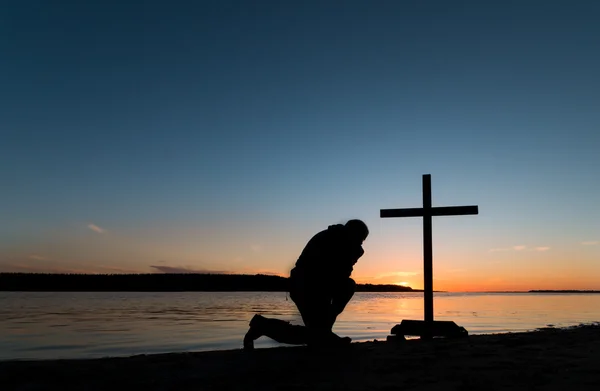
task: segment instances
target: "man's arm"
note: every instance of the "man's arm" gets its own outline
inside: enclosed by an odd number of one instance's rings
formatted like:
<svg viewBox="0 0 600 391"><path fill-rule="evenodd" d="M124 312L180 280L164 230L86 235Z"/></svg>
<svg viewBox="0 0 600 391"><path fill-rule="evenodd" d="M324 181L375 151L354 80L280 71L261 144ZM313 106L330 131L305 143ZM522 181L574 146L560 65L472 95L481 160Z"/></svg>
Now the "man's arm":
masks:
<svg viewBox="0 0 600 391"><path fill-rule="evenodd" d="M348 249L348 250L340 261L340 272L339 276L345 279L350 277L353 270L353 266L357 263L358 259L365 253L361 245L357 247L353 247Z"/></svg>

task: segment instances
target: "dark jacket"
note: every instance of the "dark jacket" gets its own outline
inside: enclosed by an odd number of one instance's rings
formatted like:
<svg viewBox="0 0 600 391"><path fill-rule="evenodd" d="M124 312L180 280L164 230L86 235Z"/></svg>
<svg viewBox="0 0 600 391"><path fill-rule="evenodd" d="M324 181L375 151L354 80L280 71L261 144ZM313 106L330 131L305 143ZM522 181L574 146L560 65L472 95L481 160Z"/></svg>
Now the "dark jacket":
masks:
<svg viewBox="0 0 600 391"><path fill-rule="evenodd" d="M329 226L327 230L321 231L311 238L305 247L291 272L291 279L301 279L308 283L323 284L335 284L350 277L353 270L353 266L364 253L361 244L350 240L346 227L344 225L338 224Z"/></svg>

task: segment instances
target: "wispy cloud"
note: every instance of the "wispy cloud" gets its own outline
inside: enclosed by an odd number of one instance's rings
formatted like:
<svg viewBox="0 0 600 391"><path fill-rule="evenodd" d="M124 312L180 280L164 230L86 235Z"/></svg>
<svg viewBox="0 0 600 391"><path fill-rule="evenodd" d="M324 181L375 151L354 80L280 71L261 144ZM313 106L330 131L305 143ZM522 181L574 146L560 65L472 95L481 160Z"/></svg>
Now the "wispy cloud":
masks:
<svg viewBox="0 0 600 391"><path fill-rule="evenodd" d="M496 252L515 251L522 251L526 249L526 246L524 245L515 245L515 246L504 248L493 248L487 251L490 252Z"/></svg>
<svg viewBox="0 0 600 391"><path fill-rule="evenodd" d="M362 275L357 275L353 277L357 283L384 284L397 284L409 286L413 285L413 280L423 273L419 271L396 271L394 272L385 272L380 274L368 276Z"/></svg>
<svg viewBox="0 0 600 391"><path fill-rule="evenodd" d="M43 267L33 266L25 264L16 263L14 264L7 264L9 271L24 272L22 271L37 273L60 273L83 274L98 274L95 271L87 269L80 269L57 267Z"/></svg>
<svg viewBox="0 0 600 391"><path fill-rule="evenodd" d="M143 273L142 271L138 270L131 269L119 267L100 265L96 265L95 268L107 273L117 273L134 274Z"/></svg>
<svg viewBox="0 0 600 391"><path fill-rule="evenodd" d="M408 277L415 276L421 273L413 271L398 271L396 272L391 272L379 274L375 277L372 279L382 279L404 277Z"/></svg>
<svg viewBox="0 0 600 391"><path fill-rule="evenodd" d="M56 262L61 263L59 261L40 263L33 263L29 264L27 260L13 262L3 265L8 267L9 271L43 273L64 273L87 274L96 274L123 273L132 274L143 273L139 270L103 265L90 265L84 268L70 267L66 265L62 266ZM44 260L50 260L50 258L41 257L32 258L31 256L28 258L35 260L40 260L40 258Z"/></svg>
<svg viewBox="0 0 600 391"><path fill-rule="evenodd" d="M92 223L89 223L87 227L93 231L98 232L96 233L102 234L106 232L106 230Z"/></svg>
<svg viewBox="0 0 600 391"><path fill-rule="evenodd" d="M600 242L600 241L584 241L580 243L582 244L580 245L590 246L594 245L598 245Z"/></svg>
<svg viewBox="0 0 600 391"><path fill-rule="evenodd" d="M536 251L540 252L547 251L551 248L546 246L541 246L530 248L529 248L525 245L515 245L515 246L504 248L493 248L487 251L490 252L496 252L517 251Z"/></svg>
<svg viewBox="0 0 600 391"><path fill-rule="evenodd" d="M49 260L49 258L42 256L33 254L35 255L29 255L29 259L41 261L45 261Z"/></svg>
<svg viewBox="0 0 600 391"><path fill-rule="evenodd" d="M165 273L186 274L190 273L211 274L232 274L227 271L217 270L197 269L192 267L186 266L176 266L154 265L149 266L159 273Z"/></svg>

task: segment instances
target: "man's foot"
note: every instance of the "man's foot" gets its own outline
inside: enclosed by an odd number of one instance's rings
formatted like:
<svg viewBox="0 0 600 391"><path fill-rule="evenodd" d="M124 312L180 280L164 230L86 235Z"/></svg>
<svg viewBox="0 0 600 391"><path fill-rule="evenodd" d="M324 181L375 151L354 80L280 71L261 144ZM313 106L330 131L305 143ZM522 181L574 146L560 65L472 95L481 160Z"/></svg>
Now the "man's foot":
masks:
<svg viewBox="0 0 600 391"><path fill-rule="evenodd" d="M352 339L351 338L346 336L347 337L341 337L339 343L341 345L349 345L352 341Z"/></svg>
<svg viewBox="0 0 600 391"><path fill-rule="evenodd" d="M335 332L330 331L324 335L318 336L313 336L312 341L308 344L312 347L321 348L336 348L340 347L349 346L352 340L350 337L341 337L334 333Z"/></svg>
<svg viewBox="0 0 600 391"><path fill-rule="evenodd" d="M346 346L350 345L350 344L352 340L350 337L341 337L336 334L332 332L332 336L330 341L329 342L332 347L339 347Z"/></svg>
<svg viewBox="0 0 600 391"><path fill-rule="evenodd" d="M254 341L263 335L264 335L263 330L263 324L266 319L262 316L256 313L249 323L250 327L244 338L243 342L243 346L245 350L254 350Z"/></svg>

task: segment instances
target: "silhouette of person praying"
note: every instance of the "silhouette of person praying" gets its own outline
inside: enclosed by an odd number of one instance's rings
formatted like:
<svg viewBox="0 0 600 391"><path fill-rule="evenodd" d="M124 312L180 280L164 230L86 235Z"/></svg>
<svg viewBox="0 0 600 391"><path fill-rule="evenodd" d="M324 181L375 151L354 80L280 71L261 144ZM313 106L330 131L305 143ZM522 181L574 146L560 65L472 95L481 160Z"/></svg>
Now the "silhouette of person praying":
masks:
<svg viewBox="0 0 600 391"><path fill-rule="evenodd" d="M354 294L356 285L351 276L354 265L364 253L362 244L369 234L368 226L361 220L353 219L344 224L332 225L312 237L303 250L290 274L289 283L290 298L297 306L305 326L294 325L282 320L263 317L257 313L250 322L250 328L244 338L244 348L248 350L253 349L253 341L264 335L281 343L294 344L306 344L310 346L339 346L352 342L349 337L340 337L332 331L334 323Z"/></svg>

